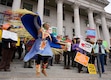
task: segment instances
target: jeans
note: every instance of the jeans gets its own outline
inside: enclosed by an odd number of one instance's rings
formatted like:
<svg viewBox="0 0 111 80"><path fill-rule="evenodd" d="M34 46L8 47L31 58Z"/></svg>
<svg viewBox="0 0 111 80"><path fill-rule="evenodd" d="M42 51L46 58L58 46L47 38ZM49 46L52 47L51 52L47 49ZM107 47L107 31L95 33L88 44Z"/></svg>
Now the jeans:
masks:
<svg viewBox="0 0 111 80"><path fill-rule="evenodd" d="M104 67L104 54L100 54L99 57L101 66L102 72L102 73L105 72Z"/></svg>

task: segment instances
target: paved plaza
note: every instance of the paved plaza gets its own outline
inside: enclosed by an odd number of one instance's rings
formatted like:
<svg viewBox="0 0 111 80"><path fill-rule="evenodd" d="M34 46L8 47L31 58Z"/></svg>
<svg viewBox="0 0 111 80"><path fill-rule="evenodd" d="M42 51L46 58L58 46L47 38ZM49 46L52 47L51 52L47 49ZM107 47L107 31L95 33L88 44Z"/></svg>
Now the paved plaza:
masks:
<svg viewBox="0 0 111 80"><path fill-rule="evenodd" d="M52 66L50 66L50 69L47 69L48 77L45 77L41 72L41 76L39 78L37 77L35 72L35 68L23 68L23 61L18 60L14 60L11 64L11 72L7 72L1 71L0 74L0 80L111 80L111 62L110 64L108 60L108 64L109 65L105 66L106 72L104 75L103 73L101 78L100 79L98 74L94 75L93 75L86 73L86 68L83 68L83 72L81 73L77 73L77 69L72 67L70 68L72 69L63 69L63 62L60 64L55 64Z"/></svg>

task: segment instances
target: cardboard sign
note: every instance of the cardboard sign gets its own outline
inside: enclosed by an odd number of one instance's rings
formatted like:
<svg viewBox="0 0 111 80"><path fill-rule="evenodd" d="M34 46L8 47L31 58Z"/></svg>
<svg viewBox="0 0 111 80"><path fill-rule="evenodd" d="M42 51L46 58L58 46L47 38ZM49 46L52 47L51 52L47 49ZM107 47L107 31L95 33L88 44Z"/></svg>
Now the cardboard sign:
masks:
<svg viewBox="0 0 111 80"><path fill-rule="evenodd" d="M79 52L77 52L77 53L74 60L75 61L81 64L82 64L82 65L87 67L87 65L88 67L89 57Z"/></svg>
<svg viewBox="0 0 111 80"><path fill-rule="evenodd" d="M16 33L5 30L3 30L2 34L2 38L9 39L11 39L15 41L18 41L18 37Z"/></svg>
<svg viewBox="0 0 111 80"><path fill-rule="evenodd" d="M2 30L0 30L0 40L2 40Z"/></svg>
<svg viewBox="0 0 111 80"><path fill-rule="evenodd" d="M89 74L97 74L96 69L94 65L95 64L88 64L88 68Z"/></svg>
<svg viewBox="0 0 111 80"><path fill-rule="evenodd" d="M16 46L20 46L20 38L18 38L18 42L17 40Z"/></svg>
<svg viewBox="0 0 111 80"><path fill-rule="evenodd" d="M80 42L79 47L88 52L91 53L92 49L93 46L91 46L93 45L83 40L80 40Z"/></svg>
<svg viewBox="0 0 111 80"><path fill-rule="evenodd" d="M94 38L95 38L96 34L96 33L95 29L88 29L86 32L87 37Z"/></svg>
<svg viewBox="0 0 111 80"><path fill-rule="evenodd" d="M57 34L57 27L52 27L52 33L56 38Z"/></svg>
<svg viewBox="0 0 111 80"><path fill-rule="evenodd" d="M55 36L53 37L57 37L57 27L51 26L49 29L49 33L51 33Z"/></svg>

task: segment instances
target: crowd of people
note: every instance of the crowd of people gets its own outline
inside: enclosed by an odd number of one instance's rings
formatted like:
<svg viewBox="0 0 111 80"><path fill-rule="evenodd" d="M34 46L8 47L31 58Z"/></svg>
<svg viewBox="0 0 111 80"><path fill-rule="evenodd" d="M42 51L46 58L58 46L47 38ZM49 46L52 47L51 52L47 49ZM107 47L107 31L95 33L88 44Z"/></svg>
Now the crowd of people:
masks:
<svg viewBox="0 0 111 80"><path fill-rule="evenodd" d="M69 39L68 35L67 35L62 38L61 34L56 37L55 37L52 35L51 37L50 34L48 34L48 38L50 35L50 38L48 39L47 36L43 38L47 40L48 40L50 46L51 48L50 52L51 51L52 51L51 55L45 56L38 53L38 55L36 55L37 53L36 54L37 50L36 52L35 50L35 55L30 58L31 59L25 60L24 64L24 68L33 68L32 65L32 60L35 59L36 59L37 76L38 75L40 74L40 67L41 61L39 60L43 60L42 68L43 68L42 72L46 77L47 75L45 71L44 70L50 66L48 65L53 66L54 62L55 64L59 64L62 60L64 63L64 64L63 68L66 69L70 69L71 65L73 67L77 67L78 69L79 74L82 70L83 65L81 65L81 64L74 61L74 59L76 55L77 52L80 52L84 54L89 57L90 57L89 63L95 64L95 59L97 55L94 53L98 53L100 54L99 56L101 65L102 73L104 73L105 72L104 65L107 65L107 51L105 49L104 45L102 45L102 41L103 41L102 39L98 39L96 43L92 42L91 42L90 38L85 38L85 41L94 45L92 50L91 53L89 53L85 51L79 47L80 39L82 38L78 37L74 37L73 40ZM27 40L25 43L23 39L20 41L20 46L16 46L15 43L17 43L9 40L7 41L6 39L2 39L2 43L0 47L1 47L0 50L1 48L1 53L0 55L2 56L0 64L0 68L1 70L4 69L4 71L10 71L10 62L15 58L15 54L17 51L18 55L18 59L22 60L22 56L21 56L23 52L23 45L25 45L25 54L24 56L27 58L25 55L30 54L27 52L33 51L30 53L34 53L34 50L32 48L36 40L34 38L30 39L27 39ZM46 30L47 28L47 32L50 26L49 23L45 23L44 26ZM37 42L35 46L36 48L40 48L37 46L39 45L37 40ZM11 43L11 46L9 46L9 43ZM47 52L47 48L45 52L50 53L48 52ZM89 70L85 71L88 72L88 71ZM40 37L41 39L41 34ZM35 47L34 49L36 50ZM43 44L42 46L44 46ZM72 65L71 63L72 61Z"/></svg>
<svg viewBox="0 0 111 80"><path fill-rule="evenodd" d="M77 36L78 37L75 37L71 40L67 35L63 37L61 36L63 35L57 35L57 37L53 37L55 36L49 32L50 24L48 23L43 23L45 24L41 25L40 24L36 26L37 30L37 39L32 38L32 39L27 38L27 39L25 42L22 38L19 46L16 46L17 41L16 43L15 41L8 39L2 39L2 42L0 42L0 54L1 58L0 65L0 70L9 71L10 71L10 64L15 58L15 54L17 51L18 55L18 59L22 60L22 56L23 56L24 66L24 68L33 68L32 65L32 60L35 60L36 62L36 75L39 76L41 71L46 77L47 75L46 70L49 66L53 66L54 62L56 64L62 64L61 62L62 60L64 64L63 68L66 69L71 69L71 65L73 67L77 67L78 71L78 73L80 73L84 70L82 69L83 65L74 61L75 55L76 57L77 52L79 52L89 57L89 63L95 64L95 62L97 54L99 54L99 56L101 67L102 73L106 72L105 71L104 65L107 65L107 57L108 53L105 47L102 43L103 41L102 39L98 39L96 43L92 42L90 38L85 38L85 41L93 45L93 47L91 53L88 52L79 47L80 41L81 38ZM24 50L25 48L25 55L22 55ZM6 30L10 30L11 27L10 27ZM88 72L88 68L87 71L85 72ZM41 63L42 60L42 65ZM71 63L72 61L72 65ZM42 67L42 71L41 69ZM44 27L41 27L42 26Z"/></svg>

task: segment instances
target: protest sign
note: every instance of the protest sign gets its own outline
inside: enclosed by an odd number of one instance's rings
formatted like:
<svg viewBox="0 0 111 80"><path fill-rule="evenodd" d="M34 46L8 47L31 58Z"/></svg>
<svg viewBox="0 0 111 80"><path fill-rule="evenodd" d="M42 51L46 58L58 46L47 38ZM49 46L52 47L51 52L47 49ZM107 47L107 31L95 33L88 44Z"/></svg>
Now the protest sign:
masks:
<svg viewBox="0 0 111 80"><path fill-rule="evenodd" d="M89 57L79 52L77 52L77 53L74 60L75 61L85 66L88 66L89 58Z"/></svg>
<svg viewBox="0 0 111 80"><path fill-rule="evenodd" d="M20 46L20 38L18 38L18 42L17 40L16 46Z"/></svg>
<svg viewBox="0 0 111 80"><path fill-rule="evenodd" d="M5 30L3 30L2 34L2 38L9 39L16 41L18 41L18 37L16 33Z"/></svg>
<svg viewBox="0 0 111 80"><path fill-rule="evenodd" d="M88 68L89 74L97 74L96 69L94 65L95 64L88 64Z"/></svg>
<svg viewBox="0 0 111 80"><path fill-rule="evenodd" d="M92 44L89 43L83 40L80 40L80 42L79 47L84 50L90 53L91 53L92 49Z"/></svg>
<svg viewBox="0 0 111 80"><path fill-rule="evenodd" d="M96 33L95 29L88 29L86 32L87 37L91 38L95 38L96 34Z"/></svg>

